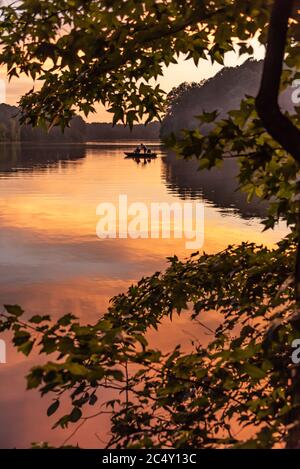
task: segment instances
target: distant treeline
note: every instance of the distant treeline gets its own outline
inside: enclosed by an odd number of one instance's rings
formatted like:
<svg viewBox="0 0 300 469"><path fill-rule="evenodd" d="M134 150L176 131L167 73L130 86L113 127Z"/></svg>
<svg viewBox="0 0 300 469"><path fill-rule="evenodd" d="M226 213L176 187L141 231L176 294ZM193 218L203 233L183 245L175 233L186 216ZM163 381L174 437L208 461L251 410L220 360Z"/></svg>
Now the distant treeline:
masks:
<svg viewBox="0 0 300 469"><path fill-rule="evenodd" d="M108 140L112 139L116 140L120 139L159 139L160 125L157 121L148 125L136 125L131 132L128 126L119 125L113 126L108 123L87 123L79 116L74 117L71 122L70 127L66 129L64 133L59 128L55 127L48 132L41 128L34 128L29 125L20 125L18 116L19 112L17 107L4 104L0 104L0 141L12 142L16 141L49 143L78 142Z"/></svg>
<svg viewBox="0 0 300 469"><path fill-rule="evenodd" d="M138 140L158 139L160 134L160 123L154 122L147 125L135 125L131 132L129 128L119 124L114 126L108 123L92 123L86 125L86 136L88 141L117 139L140 139Z"/></svg>
<svg viewBox="0 0 300 469"><path fill-rule="evenodd" d="M229 110L239 109L241 100L247 95L256 96L260 84L263 62L250 59L240 66L234 67L225 67L213 77L198 83L195 82L191 83L185 82L177 87L172 89L168 96L168 108L161 127L161 137L165 137L171 133L177 134L183 129L193 129L199 126L199 121L194 117L202 114L203 111L210 112L217 110L219 113L219 118L224 118ZM281 97L281 104L284 109L291 111L293 110L291 95L292 90L286 90ZM203 133L207 132L210 126L204 124L201 128Z"/></svg>

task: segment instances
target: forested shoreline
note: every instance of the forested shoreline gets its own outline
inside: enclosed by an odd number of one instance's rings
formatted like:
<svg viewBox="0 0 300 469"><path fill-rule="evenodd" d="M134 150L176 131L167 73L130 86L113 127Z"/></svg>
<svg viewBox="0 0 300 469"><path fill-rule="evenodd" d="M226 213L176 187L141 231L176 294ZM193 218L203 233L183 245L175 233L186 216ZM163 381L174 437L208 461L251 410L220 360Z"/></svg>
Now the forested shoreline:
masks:
<svg viewBox="0 0 300 469"><path fill-rule="evenodd" d="M0 104L0 142L27 142L50 143L82 143L87 141L129 139L159 139L160 125L157 121L146 126L142 124L134 126L133 130L120 124L114 126L110 123L86 123L80 116L76 116L70 121L70 126L66 128L64 132L58 127L54 127L49 131L39 127L33 127L30 125L21 125L19 121L20 116L20 112L17 107L4 104Z"/></svg>

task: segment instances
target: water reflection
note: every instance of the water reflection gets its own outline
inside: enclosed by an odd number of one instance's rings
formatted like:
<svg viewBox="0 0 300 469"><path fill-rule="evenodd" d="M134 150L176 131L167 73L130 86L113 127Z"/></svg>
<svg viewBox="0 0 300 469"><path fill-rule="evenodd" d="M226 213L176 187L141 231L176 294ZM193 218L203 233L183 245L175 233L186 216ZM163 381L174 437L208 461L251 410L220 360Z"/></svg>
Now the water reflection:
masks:
<svg viewBox="0 0 300 469"><path fill-rule="evenodd" d="M99 240L96 236L96 207L101 202L117 202L119 194L126 194L129 202L171 202L175 200L196 198L205 202L205 252L214 252L234 243L245 240L272 245L283 236L286 227L280 226L276 232L261 233L260 217L262 213L258 207L249 208L240 194L231 194L236 168L229 160L222 173L200 174L192 168L159 151L159 157L145 166L124 159L124 152L140 142L113 143L102 146L98 144L62 146L50 145L0 145L0 303L17 303L23 306L28 315L46 313L56 317L71 311L85 322L95 321L106 309L111 297L124 290L139 278L165 268L165 258L176 253L183 258L191 253L185 249L185 241L176 239L125 239ZM66 432L50 430L53 420L49 421L45 414L47 402L31 392L26 392L24 379L29 367L37 361L37 356L30 362L8 346L8 364L0 366L1 379L0 396L0 447L28 447L32 441L46 441L59 446L65 438ZM167 325L168 334L164 329L152 338L155 344L165 350L179 342L184 347L189 345L192 334L200 334L195 324L190 324L187 315ZM100 446L95 433L102 437L107 428L100 420L91 422L69 443L76 444L77 440L84 446ZM208 322L216 319L211 315Z"/></svg>
<svg viewBox="0 0 300 469"><path fill-rule="evenodd" d="M209 171L198 171L198 165L196 161L185 161L176 157L174 153L161 151L162 155L162 177L169 191L182 199L202 199L220 209L224 214L229 213L239 214L242 218L247 219L255 217L263 218L266 214L266 204L256 199L248 203L245 195L239 191L237 181L238 167L236 159L230 157L224 161L222 168L214 168ZM20 172L33 172L46 169L55 172L58 168L64 168L73 163L80 164L86 157L88 151L96 151L101 147L101 151L115 148L116 144L107 143L103 145L92 144L86 145L79 144L67 145L43 145L21 144L17 145L0 144L0 178ZM142 158L126 158L134 164L141 166L147 166L156 160L140 157ZM119 144L122 150L134 145L129 143L125 144Z"/></svg>
<svg viewBox="0 0 300 469"><path fill-rule="evenodd" d="M86 157L86 145L51 145L47 146L38 144L34 145L30 144L6 144L2 143L0 146L0 177L21 171L34 171L40 169L52 168L54 169L58 166L63 166L68 164L68 162L74 162L82 159Z"/></svg>
<svg viewBox="0 0 300 469"><path fill-rule="evenodd" d="M237 159L231 158L225 159L221 168L214 168L210 170L198 171L198 165L197 161L187 161L177 158L175 154L168 152L163 159L163 173L168 189L173 193L184 199L188 198L195 199L203 198L210 203L222 210L223 214L230 213L238 214L245 219L250 219L254 217L264 218L266 214L266 203L254 198L251 202L247 202L247 195L238 190L238 183L237 179L238 171Z"/></svg>

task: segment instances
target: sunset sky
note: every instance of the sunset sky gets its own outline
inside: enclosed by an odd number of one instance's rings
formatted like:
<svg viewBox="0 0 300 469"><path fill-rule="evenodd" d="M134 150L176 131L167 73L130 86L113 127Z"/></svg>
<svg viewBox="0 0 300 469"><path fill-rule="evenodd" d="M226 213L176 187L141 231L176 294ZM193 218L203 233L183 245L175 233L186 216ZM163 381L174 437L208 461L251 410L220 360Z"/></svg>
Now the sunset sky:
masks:
<svg viewBox="0 0 300 469"><path fill-rule="evenodd" d="M158 79L158 81L166 92L170 91L174 87L185 81L190 82L199 82L204 79L214 76L222 67L216 63L212 65L210 61L206 60L200 60L197 68L192 60L185 61L182 56L176 65L171 65L167 68L165 68L163 76ZM33 82L27 76L19 78L14 78L11 82L6 84L6 104L17 105L18 101L22 94L30 90ZM112 119L112 115L106 111L102 105L97 105L97 114L91 114L86 120L89 122L110 122ZM235 66L245 61L247 57L245 55L239 58L237 54L231 52L226 55L225 66ZM255 42L255 58L259 59L263 57L264 51L263 47L259 47ZM5 70L1 69L0 78L6 80Z"/></svg>

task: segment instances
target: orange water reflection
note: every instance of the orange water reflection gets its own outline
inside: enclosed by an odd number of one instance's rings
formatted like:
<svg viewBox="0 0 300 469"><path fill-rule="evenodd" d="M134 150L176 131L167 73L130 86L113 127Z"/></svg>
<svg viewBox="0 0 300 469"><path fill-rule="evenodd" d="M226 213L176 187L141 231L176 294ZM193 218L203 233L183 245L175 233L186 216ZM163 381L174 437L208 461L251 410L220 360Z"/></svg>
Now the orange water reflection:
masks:
<svg viewBox="0 0 300 469"><path fill-rule="evenodd" d="M47 312L55 317L71 311L84 321L93 321L105 312L110 298L128 287L133 281L166 267L166 257L175 254L184 257L191 253L185 249L185 240L118 239L114 240L99 240L96 236L96 207L101 202L117 202L119 194L127 194L129 202L170 202L195 199L205 202L205 241L203 249L207 252L214 252L234 243L250 241L272 245L287 231L282 224L275 232L260 233L260 208L255 207L245 210L245 199L239 195L227 202L225 192L230 194L233 181L232 164L224 173L220 192L220 174L207 176L206 181L198 180L193 165L189 171L169 155L162 153L158 159L146 165L123 159L124 145L94 146L5 148L0 166L0 257L0 303L20 303L29 314ZM9 345L7 365L1 365L0 413L2 422L0 428L0 447L28 447L32 441L47 441L57 445L61 444L66 436L66 431L50 430L50 420L45 415L47 399L40 400L35 392L25 392L24 374L37 359L26 360ZM207 340L202 330L191 324L186 314L164 326L157 335L151 332L149 336L153 344L168 350L180 342L186 349L194 336ZM101 446L97 436L104 438L109 424L102 419L89 422L70 443L80 441L81 446ZM211 315L205 319L210 326L217 318Z"/></svg>

